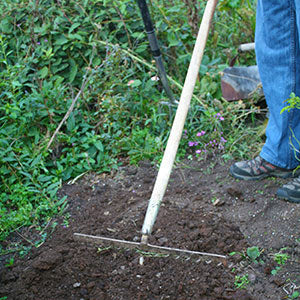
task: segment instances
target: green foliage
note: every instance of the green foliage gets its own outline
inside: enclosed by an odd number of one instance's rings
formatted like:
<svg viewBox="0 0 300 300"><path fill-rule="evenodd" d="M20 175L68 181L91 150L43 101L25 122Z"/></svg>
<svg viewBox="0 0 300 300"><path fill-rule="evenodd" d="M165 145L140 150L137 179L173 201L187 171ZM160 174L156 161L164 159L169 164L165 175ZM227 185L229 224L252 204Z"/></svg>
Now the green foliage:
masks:
<svg viewBox="0 0 300 300"><path fill-rule="evenodd" d="M283 111L288 111L288 112L292 109L297 108L295 109L300 109L300 97L296 96L295 93L291 93L289 98L285 101L287 104L286 106L282 108L281 113L285 112Z"/></svg>
<svg viewBox="0 0 300 300"><path fill-rule="evenodd" d="M300 292L299 291L295 291L292 293L293 294L289 296L289 299L298 299L300 296Z"/></svg>
<svg viewBox="0 0 300 300"><path fill-rule="evenodd" d="M247 250L247 254L250 259L255 262L257 261L257 259L260 255L261 254L258 247L254 246L252 247L248 247Z"/></svg>
<svg viewBox="0 0 300 300"><path fill-rule="evenodd" d="M209 155L214 155L219 154L224 152L224 146L227 141L223 136L222 127L222 123L225 119L218 111L218 113L211 109L209 109L204 111L204 116L210 120L210 129L209 127L210 133L203 130L199 131L194 135L193 140L188 140L189 148L190 146L189 152L191 152L199 159L205 159ZM184 137L188 139L187 130Z"/></svg>
<svg viewBox="0 0 300 300"><path fill-rule="evenodd" d="M256 246L251 246L253 247L249 247L246 249L246 253L242 252L232 252L228 254L231 256L233 256L237 254L244 260L249 260L250 258L250 263L255 262L253 263L258 263L257 259L260 257L261 253L258 247ZM261 261L260 259L260 263L263 263L262 259Z"/></svg>
<svg viewBox="0 0 300 300"><path fill-rule="evenodd" d="M62 73L49 68L47 72L42 60L28 61L20 52L19 56L12 56L11 46L13 41L0 36L1 49L0 90L2 96L0 100L0 143L1 177L2 183L0 191L2 198L0 204L0 239L4 239L10 233L23 226L27 226L37 222L45 222L64 208L67 202L56 198L56 193L63 181L91 170L108 171L117 165L117 156L132 150L134 143L141 149L139 154L132 153L133 160L147 157L147 150L151 145L150 154L156 153L157 146L153 134L160 134L166 120L165 113L161 112L157 118L152 118L152 113L158 105L158 100L152 107L147 105L149 97L156 96L150 76L132 87L127 86L128 77L135 76L137 69L124 53L117 47L106 47L102 60L95 56L94 45L86 45L93 52L88 63L81 71L82 77L90 76L89 89L85 89L76 107L72 112L49 150L45 146L72 103L71 95L78 91L75 81L70 80ZM45 55L61 64L62 60L56 52L49 50ZM141 139L133 140L129 138L133 129L133 137L144 136L145 147L138 145ZM42 45L37 44L33 55L35 58ZM148 126L139 133L135 128L144 127L147 120ZM64 45L65 40L60 36L57 44ZM139 87L144 89L144 95L137 95ZM119 72L115 73L115 66L123 65ZM21 6L20 11L27 10L26 6ZM35 25L32 29L39 33ZM24 20L24 24L31 25ZM71 62L71 66L77 66ZM68 85L72 81L73 85Z"/></svg>
<svg viewBox="0 0 300 300"><path fill-rule="evenodd" d="M0 29L4 38L9 37L9 48L19 50L17 51L12 51L8 57L10 63L15 63L23 59L25 64L34 66L36 72L30 72L27 77L28 81L40 81L47 78L54 77L62 77L66 83L80 84L80 80L84 74L84 69L93 55L92 46L96 40L104 40L108 42L114 41L118 39L125 47L128 43L126 35L121 34L123 24L115 19L118 15L118 10L125 12L127 18L127 5L129 10L133 9L134 1L124 1L117 9L118 1L81 1L80 3L76 1L61 1L57 3L54 1L29 1L29 3L20 0L12 2L5 0L1 7L5 6L5 16L0 24ZM100 64L101 58L105 53L105 49L100 49L97 52L97 58L93 62L94 65ZM132 30L136 27L134 20L132 20Z"/></svg>
<svg viewBox="0 0 300 300"><path fill-rule="evenodd" d="M289 256L287 253L284 253L282 252L288 248L281 248L279 252L274 254L273 257L274 260L277 264L277 266L271 271L272 275L276 275L280 269L284 266L290 257Z"/></svg>
<svg viewBox="0 0 300 300"><path fill-rule="evenodd" d="M1 35L9 41L9 49L8 62L12 64L21 61L32 68L26 77L27 81L39 81L52 77L63 78L64 82L79 85L85 69L93 55L92 47L99 41L120 45L124 49L129 48L137 54L150 61L151 57L146 34L135 0L68 1L49 1L43 0L38 2L31 0L25 2L21 0L15 1L5 0L1 5L3 13L1 17L0 28ZM170 72L176 74L181 82L184 78L194 44L194 34L190 27L198 29L206 1L200 1L195 5L185 4L184 1L173 0L168 3L158 0L154 0L149 3L150 12L155 25L163 54ZM255 8L255 0L222 0L219 4L215 17L215 21L200 71L202 76L208 72L214 75L218 74L221 64L227 63L236 55L237 47L240 43L253 41L254 37L255 16L253 12ZM105 47L95 47L96 52L93 66L100 64L106 53ZM249 59L250 53L240 57L241 64L245 58ZM216 93L219 89L211 88Z"/></svg>
<svg viewBox="0 0 300 300"><path fill-rule="evenodd" d="M150 159L154 157L156 153L163 150L163 144L162 137L156 137L150 132L148 128L142 129L138 127L133 129L131 135L125 138L122 142L124 144L122 148L127 152L130 157L130 163L136 164L143 159Z"/></svg>
<svg viewBox="0 0 300 300"><path fill-rule="evenodd" d="M25 67L18 64L11 67L5 59L7 55L5 51L6 45L4 41L0 38L2 53L2 62L6 67L0 74L0 94L2 95L0 99L0 120L1 124L0 131L0 160L1 162L0 173L2 185L0 187L1 200L0 205L0 240L4 238L12 229L31 224L35 220L46 218L58 212L59 208L56 201L56 191L61 185L60 179L50 174L46 168L44 162L48 155L46 152L42 152L39 148L43 142L43 134L42 127L47 125L44 121L46 112L41 109L45 104L41 102L37 101L37 94L35 89L30 94L23 90L23 83Z"/></svg>
<svg viewBox="0 0 300 300"><path fill-rule="evenodd" d="M14 262L14 258L12 256L7 262L5 265L6 267L10 267L13 266Z"/></svg>
<svg viewBox="0 0 300 300"><path fill-rule="evenodd" d="M0 175L1 179L0 194L0 241L24 225L38 228L67 207L67 200L57 198L57 191L65 181L90 171L107 172L116 167L124 157L129 157L132 164L145 158L155 162L160 160L168 135L175 109L163 104L168 102L160 83L150 80L157 73L154 65L150 63L152 59L142 20L134 0L66 1L43 0L39 1L5 0L0 2ZM242 150L241 157L250 152L245 144L249 142L249 135L256 137L255 129L240 137L241 130L245 131L245 121L248 113L241 117L238 113L243 109L240 104L232 104L215 101L221 98L220 73L235 55L238 43L253 41L254 16L254 0L224 0L219 3L211 33L200 70L200 79L195 88L195 94L201 101L192 103L186 129L191 135L203 130L212 133L216 127L227 139L226 155ZM178 99L195 40L195 29L199 24L206 2L200 1L194 6L187 1L172 0L167 3L161 0L152 0L149 5L168 73L172 78L172 90ZM73 103L75 104L50 146L49 141ZM211 123L214 113L221 113L225 120L222 124ZM182 140L179 151L179 156L186 154L187 142ZM252 54L239 57L237 63L254 60ZM252 103L246 108L252 112ZM78 102L73 102L78 94ZM41 241L45 238L44 232Z"/></svg>
<svg viewBox="0 0 300 300"><path fill-rule="evenodd" d="M274 275L276 275L281 268L282 267L276 266L275 269L271 270L271 274Z"/></svg>
<svg viewBox="0 0 300 300"><path fill-rule="evenodd" d="M287 261L289 258L288 254L284 253L277 253L274 256L274 258L275 262L279 265L284 265Z"/></svg>
<svg viewBox="0 0 300 300"><path fill-rule="evenodd" d="M248 274L246 274L242 276L237 275L235 276L235 280L234 284L237 289L245 289L250 282L248 278Z"/></svg>
<svg viewBox="0 0 300 300"><path fill-rule="evenodd" d="M283 107L280 113L282 113L286 111L289 112L293 109L300 109L300 97L296 96L295 93L291 93L289 98L285 101L287 104L287 105ZM291 131L290 144L293 150L294 150L294 154L297 160L299 160L299 150L300 142L295 135L294 131L291 129L290 129Z"/></svg>

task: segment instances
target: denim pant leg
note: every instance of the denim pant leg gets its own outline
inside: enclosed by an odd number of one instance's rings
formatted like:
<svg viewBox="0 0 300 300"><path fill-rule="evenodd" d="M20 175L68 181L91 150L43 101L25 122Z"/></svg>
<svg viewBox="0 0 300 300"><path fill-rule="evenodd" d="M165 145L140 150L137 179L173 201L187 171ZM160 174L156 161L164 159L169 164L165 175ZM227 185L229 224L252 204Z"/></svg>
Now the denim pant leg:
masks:
<svg viewBox="0 0 300 300"><path fill-rule="evenodd" d="M262 158L275 165L283 168L292 169L296 167L300 162L295 155L299 156L300 130L300 110L296 109L289 112L279 113L285 105L284 100L288 99L292 91L300 97L300 65L299 42L298 31L300 23L300 0L258 0L255 38L257 62L262 83L270 114L269 121L266 131L266 142L260 154ZM295 146L297 150L295 153Z"/></svg>

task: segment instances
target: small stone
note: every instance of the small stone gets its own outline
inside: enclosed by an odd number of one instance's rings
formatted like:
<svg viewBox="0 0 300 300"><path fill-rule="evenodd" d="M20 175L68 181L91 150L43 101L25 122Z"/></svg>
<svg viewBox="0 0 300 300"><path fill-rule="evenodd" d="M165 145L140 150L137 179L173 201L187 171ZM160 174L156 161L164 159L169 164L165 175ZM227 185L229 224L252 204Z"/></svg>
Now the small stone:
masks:
<svg viewBox="0 0 300 300"><path fill-rule="evenodd" d="M275 284L279 287L284 285L285 281L279 277L277 276L273 276L270 278L270 282Z"/></svg>
<svg viewBox="0 0 300 300"><path fill-rule="evenodd" d="M144 257L142 255L139 259L139 264L142 265L143 265L144 261ZM139 276L138 274L137 277Z"/></svg>
<svg viewBox="0 0 300 300"><path fill-rule="evenodd" d="M77 282L78 283L74 283L73 286L75 288L77 288L81 286L81 283Z"/></svg>
<svg viewBox="0 0 300 300"><path fill-rule="evenodd" d="M266 267L265 265L264 272L266 275L270 275L272 270L271 266L269 265L267 265Z"/></svg>
<svg viewBox="0 0 300 300"><path fill-rule="evenodd" d="M256 275L252 273L251 272L248 276L249 281L252 283L254 283L256 280Z"/></svg>
<svg viewBox="0 0 300 300"><path fill-rule="evenodd" d="M190 229L193 229L197 227L197 224L193 223L194 222L190 222L188 225L189 230Z"/></svg>
<svg viewBox="0 0 300 300"><path fill-rule="evenodd" d="M140 241L140 237L139 236L135 236L133 239L134 242L139 242Z"/></svg>
<svg viewBox="0 0 300 300"><path fill-rule="evenodd" d="M148 183L152 183L153 179L154 178L149 177L145 177L147 178L144 178L143 182L147 184Z"/></svg>
<svg viewBox="0 0 300 300"><path fill-rule="evenodd" d="M84 288L83 287L80 291L80 293L82 296L86 296L88 294L88 290Z"/></svg>
<svg viewBox="0 0 300 300"><path fill-rule="evenodd" d="M230 187L227 189L227 193L231 196L235 198L237 198L241 200L243 200L243 195L242 191L241 191L236 188Z"/></svg>
<svg viewBox="0 0 300 300"><path fill-rule="evenodd" d="M163 237L158 240L158 241L160 245L166 244L168 241L168 239L164 237Z"/></svg>
<svg viewBox="0 0 300 300"><path fill-rule="evenodd" d="M225 202L223 200L217 199L213 202L214 207L215 206L221 206L225 204Z"/></svg>
<svg viewBox="0 0 300 300"><path fill-rule="evenodd" d="M90 281L87 285L87 288L90 289L94 288L96 283L93 281L91 283Z"/></svg>
<svg viewBox="0 0 300 300"><path fill-rule="evenodd" d="M137 172L137 168L130 168L127 170L127 174L130 175L135 175Z"/></svg>

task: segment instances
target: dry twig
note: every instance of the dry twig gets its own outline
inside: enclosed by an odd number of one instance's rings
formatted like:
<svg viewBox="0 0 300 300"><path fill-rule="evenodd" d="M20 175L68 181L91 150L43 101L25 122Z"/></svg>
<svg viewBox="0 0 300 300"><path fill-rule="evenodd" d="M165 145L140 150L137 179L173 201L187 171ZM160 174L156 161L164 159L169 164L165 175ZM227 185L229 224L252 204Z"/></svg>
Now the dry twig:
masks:
<svg viewBox="0 0 300 300"><path fill-rule="evenodd" d="M55 137L59 131L62 126L68 118L71 112L72 112L77 101L84 90L91 77L91 75L89 76L87 76L87 72L86 75L83 77L85 78L82 83L81 87L75 98L72 101L71 105L68 110L64 117L57 128L56 129L49 142L47 146L46 150L48 150L52 143Z"/></svg>

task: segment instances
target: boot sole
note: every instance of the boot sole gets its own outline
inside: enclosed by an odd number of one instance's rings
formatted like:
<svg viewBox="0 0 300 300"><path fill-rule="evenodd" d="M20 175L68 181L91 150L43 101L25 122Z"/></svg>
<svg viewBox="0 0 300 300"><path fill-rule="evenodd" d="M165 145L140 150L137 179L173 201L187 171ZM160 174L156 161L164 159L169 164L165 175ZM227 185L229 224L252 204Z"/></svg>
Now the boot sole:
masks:
<svg viewBox="0 0 300 300"><path fill-rule="evenodd" d="M276 177L286 179L296 177L299 175L300 171L300 170L297 170L294 174L293 172L289 172L281 174L278 173L264 174L259 175L255 176L247 176L238 174L233 171L233 166L231 166L229 171L232 176L237 179L249 181L256 180L260 180L269 177Z"/></svg>
<svg viewBox="0 0 300 300"><path fill-rule="evenodd" d="M288 195L287 191L280 189L279 188L276 194L277 196L278 197L285 200L289 202L296 203L300 204L300 198L296 198L289 195Z"/></svg>

